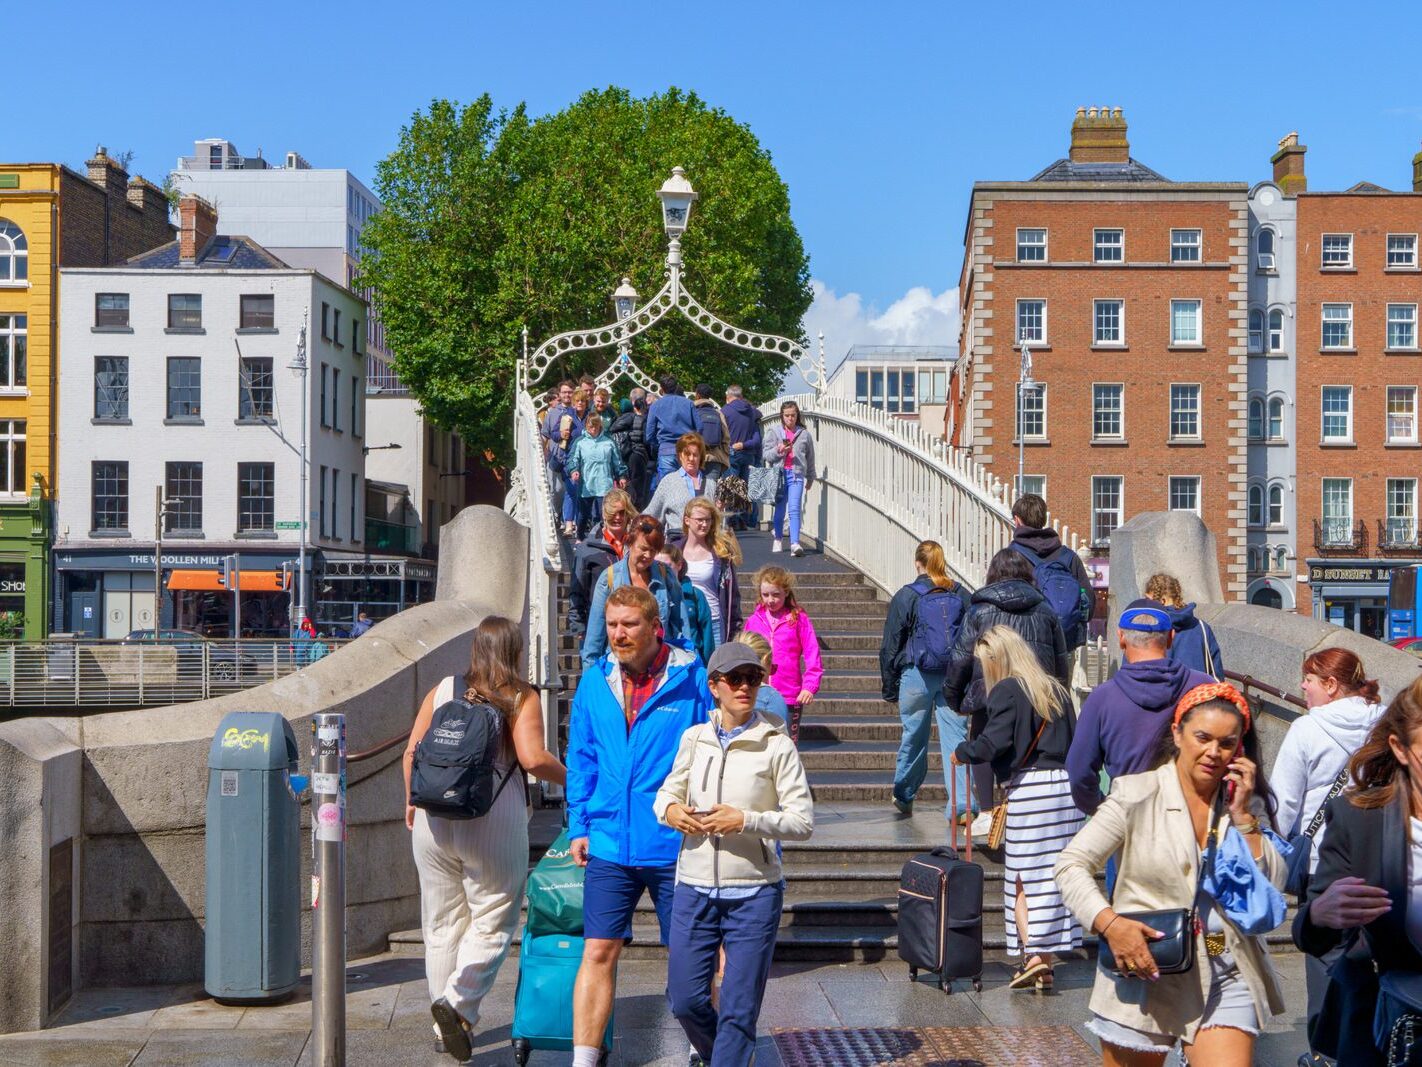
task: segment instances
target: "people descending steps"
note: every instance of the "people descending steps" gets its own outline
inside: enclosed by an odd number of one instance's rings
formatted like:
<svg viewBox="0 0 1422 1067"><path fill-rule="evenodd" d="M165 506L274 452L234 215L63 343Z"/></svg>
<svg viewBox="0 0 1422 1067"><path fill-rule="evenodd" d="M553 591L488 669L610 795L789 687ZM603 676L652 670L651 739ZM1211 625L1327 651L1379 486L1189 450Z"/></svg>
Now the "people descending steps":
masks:
<svg viewBox="0 0 1422 1067"><path fill-rule="evenodd" d="M818 637L809 616L796 600L794 576L781 567L770 565L761 568L755 577L759 600L758 606L746 623L746 630L760 633L767 638L772 648L775 668L769 682L782 696L789 707L788 731L792 740L798 742L801 716L818 692L823 674Z"/></svg>

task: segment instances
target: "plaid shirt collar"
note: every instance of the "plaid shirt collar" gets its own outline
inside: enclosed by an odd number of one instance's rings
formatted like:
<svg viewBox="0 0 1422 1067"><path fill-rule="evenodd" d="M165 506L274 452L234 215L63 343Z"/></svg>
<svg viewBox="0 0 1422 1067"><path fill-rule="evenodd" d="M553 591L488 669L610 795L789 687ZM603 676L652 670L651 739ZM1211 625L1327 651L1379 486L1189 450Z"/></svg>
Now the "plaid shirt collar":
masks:
<svg viewBox="0 0 1422 1067"><path fill-rule="evenodd" d="M670 646L663 642L644 674L634 674L625 668L621 669L622 700L625 717L629 731L638 714L657 689L659 682L667 667L670 656Z"/></svg>

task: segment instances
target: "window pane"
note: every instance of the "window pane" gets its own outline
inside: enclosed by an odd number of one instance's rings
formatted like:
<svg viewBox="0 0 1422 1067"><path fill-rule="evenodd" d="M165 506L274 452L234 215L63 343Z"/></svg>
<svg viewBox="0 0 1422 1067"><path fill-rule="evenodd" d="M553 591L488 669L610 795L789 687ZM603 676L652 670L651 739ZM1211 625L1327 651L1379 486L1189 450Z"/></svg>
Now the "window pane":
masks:
<svg viewBox="0 0 1422 1067"><path fill-rule="evenodd" d="M93 530L126 530L128 526L128 462L101 461L92 463L92 510L91 519Z"/></svg>
<svg viewBox="0 0 1422 1067"><path fill-rule="evenodd" d="M1387 238L1387 265L1393 267L1413 267L1417 266L1416 255L1416 235L1390 234Z"/></svg>
<svg viewBox="0 0 1422 1067"><path fill-rule="evenodd" d="M128 359L124 357L95 357L95 382L94 419L128 419Z"/></svg>
<svg viewBox="0 0 1422 1067"><path fill-rule="evenodd" d="M1322 239L1322 265L1326 267L1331 266L1351 266L1352 234L1323 234Z"/></svg>
<svg viewBox="0 0 1422 1067"><path fill-rule="evenodd" d="M860 369L855 370L856 398L857 402L867 404L869 400L868 385L868 370Z"/></svg>
<svg viewBox="0 0 1422 1067"><path fill-rule="evenodd" d="M1096 344L1118 344L1122 342L1121 318L1122 314L1122 302L1117 300L1097 300L1095 304L1095 320L1094 339Z"/></svg>
<svg viewBox="0 0 1422 1067"><path fill-rule="evenodd" d="M1268 437L1272 440L1282 440L1284 435L1282 427L1283 417L1283 400L1278 397L1269 399L1268 410Z"/></svg>
<svg viewBox="0 0 1422 1067"><path fill-rule="evenodd" d="M242 295L240 299L240 328L274 328L274 296L266 294Z"/></svg>
<svg viewBox="0 0 1422 1067"><path fill-rule="evenodd" d="M1118 384L1095 384L1093 388L1093 436L1099 438L1119 438L1122 434L1122 408L1123 386Z"/></svg>
<svg viewBox="0 0 1422 1067"><path fill-rule="evenodd" d="M1323 304L1322 309L1322 343L1324 348L1352 348L1352 304Z"/></svg>
<svg viewBox="0 0 1422 1067"><path fill-rule="evenodd" d="M15 314L0 315L0 388L23 388L27 383L27 315Z"/></svg>
<svg viewBox="0 0 1422 1067"><path fill-rule="evenodd" d="M1023 262L1041 262L1046 260L1047 231L1043 229L1018 229L1017 260Z"/></svg>
<svg viewBox="0 0 1422 1067"><path fill-rule="evenodd" d="M1174 438L1195 438L1200 436L1199 417L1200 389L1199 385L1171 385L1170 436Z"/></svg>
<svg viewBox="0 0 1422 1067"><path fill-rule="evenodd" d="M1169 480L1168 490L1169 502L1169 509L1177 511L1190 511L1198 514L1199 478L1191 476L1171 476Z"/></svg>
<svg viewBox="0 0 1422 1067"><path fill-rule="evenodd" d="M1094 231L1095 236L1094 247L1094 257L1096 262L1121 262L1123 258L1123 250L1124 238L1123 231L1118 229L1099 229Z"/></svg>
<svg viewBox="0 0 1422 1067"><path fill-rule="evenodd" d="M201 417L200 372L200 359L187 357L173 357L168 359L168 382L167 419L197 418Z"/></svg>
<svg viewBox="0 0 1422 1067"><path fill-rule="evenodd" d="M127 327L129 323L129 294L99 293L96 297L96 306L95 325L99 327Z"/></svg>
<svg viewBox="0 0 1422 1067"><path fill-rule="evenodd" d="M1250 439L1258 440L1264 438L1264 402L1256 397L1249 402L1248 411L1248 425L1247 434Z"/></svg>
<svg viewBox="0 0 1422 1067"><path fill-rule="evenodd" d="M1264 228L1259 230L1257 237L1257 252L1264 255L1272 255L1274 251L1274 231Z"/></svg>
<svg viewBox="0 0 1422 1067"><path fill-rule="evenodd" d="M1104 477L1098 476L1092 478L1093 518L1093 541L1100 544L1109 543L1111 533L1121 524L1122 500L1122 479L1118 477Z"/></svg>
<svg viewBox="0 0 1422 1067"><path fill-rule="evenodd" d="M1200 303L1196 300L1171 300L1171 339L1174 344L1195 344L1200 342L1199 320L1200 316Z"/></svg>
<svg viewBox="0 0 1422 1067"><path fill-rule="evenodd" d="M1254 309L1249 312L1248 341L1248 347L1250 352L1258 352L1263 350L1265 317L1263 311L1259 309Z"/></svg>
<svg viewBox="0 0 1422 1067"><path fill-rule="evenodd" d="M1387 436L1390 441L1403 442L1415 442L1417 438L1416 405L1417 401L1417 388L1412 386L1390 386L1387 390Z"/></svg>
<svg viewBox="0 0 1422 1067"><path fill-rule="evenodd" d="M1045 340L1045 301L1037 300L1020 300L1017 305L1018 315L1018 342L1033 342L1040 343Z"/></svg>
<svg viewBox="0 0 1422 1067"><path fill-rule="evenodd" d="M1252 526L1264 526L1264 491L1262 486L1255 484L1248 487L1248 524Z"/></svg>
<svg viewBox="0 0 1422 1067"><path fill-rule="evenodd" d="M1019 437L1040 438L1045 436L1045 389L1040 386L1023 390L1019 382L1018 389L1020 420Z"/></svg>
<svg viewBox="0 0 1422 1067"><path fill-rule="evenodd" d="M1278 352L1283 350L1283 317L1281 309L1274 309L1269 312L1269 352Z"/></svg>
<svg viewBox="0 0 1422 1067"><path fill-rule="evenodd" d="M1389 304L1387 310L1387 348L1413 348L1417 346L1416 329L1417 304Z"/></svg>
<svg viewBox="0 0 1422 1067"><path fill-rule="evenodd" d="M1351 387L1343 386L1323 386L1322 391L1322 436L1325 441L1346 441L1351 439Z"/></svg>
<svg viewBox="0 0 1422 1067"><path fill-rule="evenodd" d="M173 329L195 329L202 327L202 298L200 294L169 294L168 328Z"/></svg>
<svg viewBox="0 0 1422 1067"><path fill-rule="evenodd" d="M1337 545L1352 543L1352 480L1344 478L1324 478L1322 484L1323 536L1326 544Z"/></svg>
<svg viewBox="0 0 1422 1067"><path fill-rule="evenodd" d="M274 529L274 463L243 463L238 465L238 530L244 532L270 531Z"/></svg>
<svg viewBox="0 0 1422 1067"><path fill-rule="evenodd" d="M1269 524L1277 526L1282 524L1282 503L1283 491L1281 486L1277 484L1270 484L1268 491Z"/></svg>
<svg viewBox="0 0 1422 1067"><path fill-rule="evenodd" d="M187 531L194 532L201 531L203 522L203 464L199 462L168 462L166 466L165 532Z"/></svg>
<svg viewBox="0 0 1422 1067"><path fill-rule="evenodd" d="M273 417L273 360L269 358L242 358L240 369L239 419L269 418Z"/></svg>
<svg viewBox="0 0 1422 1067"><path fill-rule="evenodd" d="M1171 262L1199 262L1201 258L1201 231L1197 229L1171 230Z"/></svg>

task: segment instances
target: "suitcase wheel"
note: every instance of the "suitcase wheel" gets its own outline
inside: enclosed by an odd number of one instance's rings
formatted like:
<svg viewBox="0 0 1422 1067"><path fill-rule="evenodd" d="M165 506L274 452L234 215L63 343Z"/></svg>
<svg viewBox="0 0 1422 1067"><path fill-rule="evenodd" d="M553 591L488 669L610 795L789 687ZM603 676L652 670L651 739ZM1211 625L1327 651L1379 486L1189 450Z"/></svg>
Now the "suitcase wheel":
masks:
<svg viewBox="0 0 1422 1067"><path fill-rule="evenodd" d="M973 978L973 987L976 993L981 993L983 988L981 977L980 976Z"/></svg>
<svg viewBox="0 0 1422 1067"><path fill-rule="evenodd" d="M917 981L918 971L917 967L911 965L909 969L910 971L910 981Z"/></svg>
<svg viewBox="0 0 1422 1067"><path fill-rule="evenodd" d="M516 1039L512 1042L513 1047L515 1063L521 1067L527 1064L531 1050L531 1045L526 1039Z"/></svg>

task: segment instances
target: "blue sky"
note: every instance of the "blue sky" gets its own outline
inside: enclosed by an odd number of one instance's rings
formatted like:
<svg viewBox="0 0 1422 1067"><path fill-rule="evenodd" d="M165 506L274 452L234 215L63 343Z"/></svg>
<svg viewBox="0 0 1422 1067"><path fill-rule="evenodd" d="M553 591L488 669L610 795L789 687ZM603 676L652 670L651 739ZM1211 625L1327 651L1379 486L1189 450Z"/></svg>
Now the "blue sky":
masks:
<svg viewBox="0 0 1422 1067"><path fill-rule="evenodd" d="M54 43L6 50L7 84L25 87L33 107L12 91L0 107L0 159L82 163L97 143L135 152L133 170L157 181L198 137L224 136L271 159L294 147L318 166L347 166L368 182L411 113L439 95L466 102L485 91L509 107L523 99L536 114L561 108L586 89L618 83L642 95L676 83L750 124L787 179L819 294L807 327L826 329L833 354L852 341L950 342L967 195L975 178L1026 178L1067 151L1069 124L1077 105L1120 105L1129 123L1132 154L1172 179L1256 181L1269 175L1268 157L1285 132L1300 130L1313 188L1341 188L1361 179L1405 189L1422 133L1422 93L1402 45L1418 40L1422 8L1413 3L1272 6L1022 3L974 6L944 3L642 3L318 3L287 0L174 8L78 3L9 5L6 39Z"/></svg>

